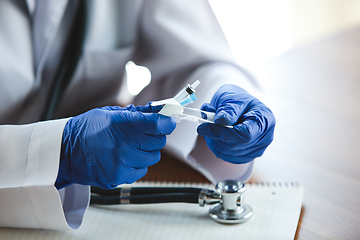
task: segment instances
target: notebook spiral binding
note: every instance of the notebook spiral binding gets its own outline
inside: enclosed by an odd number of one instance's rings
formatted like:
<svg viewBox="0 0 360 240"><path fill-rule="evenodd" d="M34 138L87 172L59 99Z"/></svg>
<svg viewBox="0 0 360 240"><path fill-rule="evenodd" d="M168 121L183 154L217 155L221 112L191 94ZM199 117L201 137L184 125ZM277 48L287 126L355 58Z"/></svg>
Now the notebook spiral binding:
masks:
<svg viewBox="0 0 360 240"><path fill-rule="evenodd" d="M145 187L149 186L150 187L156 185L160 187L190 187L203 186L209 188L214 188L215 185L211 183L197 182L181 181L177 182L171 181L138 181L130 185L135 186L141 186ZM245 187L266 187L285 188L296 188L301 187L299 183L295 181L296 182L249 182L245 183Z"/></svg>
<svg viewBox="0 0 360 240"><path fill-rule="evenodd" d="M277 187L281 188L283 187L285 188L300 187L300 185L299 183L295 181L296 182L248 182L244 185L249 186L255 186L264 187L268 187L272 186L273 187Z"/></svg>

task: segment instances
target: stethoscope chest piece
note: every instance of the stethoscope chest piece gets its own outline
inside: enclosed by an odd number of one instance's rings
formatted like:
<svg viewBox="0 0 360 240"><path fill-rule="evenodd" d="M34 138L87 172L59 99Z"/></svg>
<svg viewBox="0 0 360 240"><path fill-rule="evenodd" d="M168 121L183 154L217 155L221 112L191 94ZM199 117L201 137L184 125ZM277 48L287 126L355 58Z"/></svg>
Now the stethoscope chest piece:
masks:
<svg viewBox="0 0 360 240"><path fill-rule="evenodd" d="M215 190L218 194L222 196L221 202L217 204L209 209L209 214L211 218L215 221L220 223L231 224L242 223L248 221L252 217L253 213L252 208L248 205L242 203L242 194L245 190L245 185L244 183L232 180L227 180L220 182L216 185Z"/></svg>

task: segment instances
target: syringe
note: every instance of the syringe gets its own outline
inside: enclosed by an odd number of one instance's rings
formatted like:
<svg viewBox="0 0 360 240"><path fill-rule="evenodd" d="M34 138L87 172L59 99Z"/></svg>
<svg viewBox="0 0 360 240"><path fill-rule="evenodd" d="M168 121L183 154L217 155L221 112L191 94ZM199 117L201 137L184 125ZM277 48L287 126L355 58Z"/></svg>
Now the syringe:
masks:
<svg viewBox="0 0 360 240"><path fill-rule="evenodd" d="M192 85L188 85L181 90L174 98L171 98L153 102L152 101L151 106L164 106L158 113L167 116L174 116L178 123L183 120L186 120L199 123L211 123L215 124L214 122L215 116L215 112L209 112L193 108L183 107L186 105L196 100L195 92L195 88L200 84L200 80L196 80ZM233 128L233 126L224 126L229 128Z"/></svg>
<svg viewBox="0 0 360 240"><path fill-rule="evenodd" d="M177 120L178 121L186 120L194 122L197 122L201 124L204 123L210 123L215 124L214 121L216 112L209 112L193 108L183 107L183 110L181 114L174 115L174 116ZM230 128L233 128L233 126L226 125L222 125L222 126Z"/></svg>
<svg viewBox="0 0 360 240"><path fill-rule="evenodd" d="M197 99L194 93L195 93L195 89L200 83L199 79L198 81L197 79L192 85L189 85L189 84L182 89L174 98L175 100L179 102L181 106L185 106L191 103Z"/></svg>

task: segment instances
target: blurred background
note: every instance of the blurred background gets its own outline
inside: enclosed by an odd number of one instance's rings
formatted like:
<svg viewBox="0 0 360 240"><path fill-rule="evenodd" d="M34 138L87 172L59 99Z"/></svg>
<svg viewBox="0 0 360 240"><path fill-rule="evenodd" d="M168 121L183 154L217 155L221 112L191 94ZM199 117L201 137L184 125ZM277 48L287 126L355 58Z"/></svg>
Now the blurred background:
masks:
<svg viewBox="0 0 360 240"><path fill-rule="evenodd" d="M284 52L293 48L360 26L360 0L250 0L209 0L238 62L243 65L250 66L258 64Z"/></svg>
<svg viewBox="0 0 360 240"><path fill-rule="evenodd" d="M249 68L255 68L269 59L296 47L319 40L356 27L360 25L360 0L243 0L210 0L210 3L224 32L237 61L242 65ZM130 98L140 92L144 87L150 83L151 75L149 71L143 67L136 66L132 61L127 64L128 79L130 79L127 84L128 93L122 93L123 98ZM125 99L126 103L130 99Z"/></svg>

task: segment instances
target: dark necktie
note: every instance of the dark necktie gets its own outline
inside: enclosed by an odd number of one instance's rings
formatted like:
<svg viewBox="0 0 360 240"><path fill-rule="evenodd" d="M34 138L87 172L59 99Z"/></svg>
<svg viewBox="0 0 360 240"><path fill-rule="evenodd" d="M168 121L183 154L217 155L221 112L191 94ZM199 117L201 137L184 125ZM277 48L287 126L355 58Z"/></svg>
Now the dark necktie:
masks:
<svg viewBox="0 0 360 240"><path fill-rule="evenodd" d="M85 34L86 12L86 0L71 0L69 2L62 21L66 21L67 11L75 11L69 32L66 39L64 41L64 49L61 53L59 57L60 57L51 81L50 89L45 108L41 116L41 120L48 120L54 118L53 114L60 99L74 73L78 62L82 53L84 38ZM63 38L61 31L56 35L56 38Z"/></svg>

